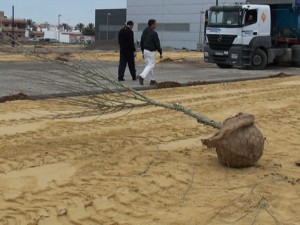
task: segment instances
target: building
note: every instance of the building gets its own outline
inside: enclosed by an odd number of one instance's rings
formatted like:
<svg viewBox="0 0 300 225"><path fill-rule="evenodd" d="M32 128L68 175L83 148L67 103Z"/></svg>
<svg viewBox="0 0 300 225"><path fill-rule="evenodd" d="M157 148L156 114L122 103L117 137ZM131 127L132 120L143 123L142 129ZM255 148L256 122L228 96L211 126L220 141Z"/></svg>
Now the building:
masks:
<svg viewBox="0 0 300 225"><path fill-rule="evenodd" d="M127 0L127 20L133 20L135 24L133 30L135 34L135 39L139 41L143 30L147 25L148 19L156 19L158 23L157 31L162 45L164 47L184 48L193 50L202 49L204 41L204 30L205 12L210 6L215 5L218 1L218 5L224 5L235 4L237 0L221 0L217 1L211 0L154 0L150 1L146 0Z"/></svg>
<svg viewBox="0 0 300 225"><path fill-rule="evenodd" d="M116 39L118 35L119 30L125 25L126 21L126 9L98 9L96 10L95 11L95 41Z"/></svg>
<svg viewBox="0 0 300 225"><path fill-rule="evenodd" d="M25 19L17 19L7 18L2 10L1 12L0 10L0 39L8 40L8 39L13 37L14 36L16 40L24 40L25 38L26 27L26 23Z"/></svg>
<svg viewBox="0 0 300 225"><path fill-rule="evenodd" d="M95 42L95 40L94 36L83 35L81 32L77 31L73 31L71 32L61 32L60 37L60 42L64 43L77 44L90 44Z"/></svg>
<svg viewBox="0 0 300 225"><path fill-rule="evenodd" d="M26 33L25 36L31 38L36 38L34 39L42 38L44 37L44 33L41 28L41 26L37 26L36 24L33 24L32 27L27 27Z"/></svg>

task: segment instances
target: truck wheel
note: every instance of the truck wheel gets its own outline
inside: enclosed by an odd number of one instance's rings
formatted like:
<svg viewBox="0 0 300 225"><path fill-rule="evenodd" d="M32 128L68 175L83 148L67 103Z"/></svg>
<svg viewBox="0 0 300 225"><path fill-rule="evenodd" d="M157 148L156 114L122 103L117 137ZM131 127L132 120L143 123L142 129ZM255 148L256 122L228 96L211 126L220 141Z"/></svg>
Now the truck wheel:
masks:
<svg viewBox="0 0 300 225"><path fill-rule="evenodd" d="M300 67L300 45L296 45L292 46L292 61L295 66Z"/></svg>
<svg viewBox="0 0 300 225"><path fill-rule="evenodd" d="M217 63L217 66L220 68L232 68L233 66L234 65L224 64Z"/></svg>
<svg viewBox="0 0 300 225"><path fill-rule="evenodd" d="M267 56L265 52L261 49L256 49L253 53L251 59L251 69L257 70L261 70L265 69L265 68L267 64Z"/></svg>

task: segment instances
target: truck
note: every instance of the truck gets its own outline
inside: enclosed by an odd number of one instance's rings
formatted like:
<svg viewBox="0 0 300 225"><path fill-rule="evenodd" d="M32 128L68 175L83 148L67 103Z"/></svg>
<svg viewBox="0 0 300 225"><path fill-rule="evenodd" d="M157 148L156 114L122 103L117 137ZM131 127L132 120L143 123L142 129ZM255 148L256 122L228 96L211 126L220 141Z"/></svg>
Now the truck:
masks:
<svg viewBox="0 0 300 225"><path fill-rule="evenodd" d="M245 3L231 5L213 6L206 12L204 58L205 62L217 64L221 68L230 68L234 66L239 67L257 70L261 70L266 68L268 64L289 65L300 66L300 0L250 0Z"/></svg>

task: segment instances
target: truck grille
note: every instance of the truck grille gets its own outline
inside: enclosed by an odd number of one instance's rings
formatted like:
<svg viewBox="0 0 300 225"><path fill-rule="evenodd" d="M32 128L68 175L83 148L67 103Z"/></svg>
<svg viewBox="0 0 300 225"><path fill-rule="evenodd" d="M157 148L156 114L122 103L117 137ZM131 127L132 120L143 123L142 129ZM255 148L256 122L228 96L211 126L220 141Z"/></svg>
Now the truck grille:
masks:
<svg viewBox="0 0 300 225"><path fill-rule="evenodd" d="M232 44L234 40L237 36L238 35L221 35L217 34L217 35L208 34L207 36L209 43L210 48L214 50L229 50L232 45Z"/></svg>

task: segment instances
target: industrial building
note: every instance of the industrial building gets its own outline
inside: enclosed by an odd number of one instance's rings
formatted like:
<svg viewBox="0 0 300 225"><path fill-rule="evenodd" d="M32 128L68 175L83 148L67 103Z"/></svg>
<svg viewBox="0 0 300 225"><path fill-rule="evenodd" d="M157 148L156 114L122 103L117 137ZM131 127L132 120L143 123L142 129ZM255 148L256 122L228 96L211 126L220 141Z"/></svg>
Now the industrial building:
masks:
<svg viewBox="0 0 300 225"><path fill-rule="evenodd" d="M116 39L118 35L119 30L125 25L126 21L126 9L96 9L95 12L95 41Z"/></svg>
<svg viewBox="0 0 300 225"><path fill-rule="evenodd" d="M143 30L147 25L148 19L156 19L158 24L157 30L162 46L165 47L183 48L195 50L202 49L204 41L204 28L205 12L210 6L218 4L219 5L232 5L236 3L236 0L221 0L217 1L211 0L151 0L152 1L144 0L127 0L127 20L132 20L135 24L133 30L135 34L135 38L137 42L139 41Z"/></svg>

